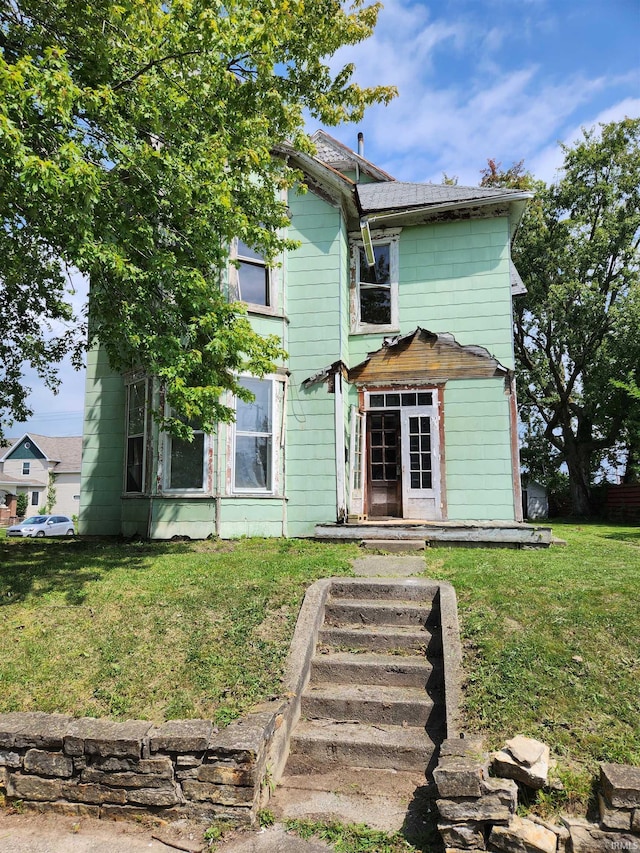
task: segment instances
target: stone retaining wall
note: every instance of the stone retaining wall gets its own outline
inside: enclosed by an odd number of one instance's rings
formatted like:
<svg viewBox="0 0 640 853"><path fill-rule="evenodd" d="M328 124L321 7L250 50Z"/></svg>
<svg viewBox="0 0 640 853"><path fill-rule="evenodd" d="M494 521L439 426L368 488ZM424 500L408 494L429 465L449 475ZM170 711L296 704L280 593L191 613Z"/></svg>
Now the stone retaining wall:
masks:
<svg viewBox="0 0 640 853"><path fill-rule="evenodd" d="M640 767L604 763L600 767L600 824L594 824L582 818L562 818L559 824L541 820L535 816L524 818L517 816L518 792L517 779L520 784L535 789L546 787L549 748L536 741L529 741L529 745L537 744L543 748L541 756L533 755L529 765L524 757L518 761L503 751L495 753L491 759L480 738L446 739L441 746L439 763L433 773L438 791L439 830L447 853L475 853L479 851L494 851L498 853L603 853L616 850L640 853ZM508 742L515 756L528 739L516 738ZM489 777L489 765L497 776ZM537 771L542 765L546 765L541 773Z"/></svg>
<svg viewBox="0 0 640 853"><path fill-rule="evenodd" d="M157 726L147 721L116 722L91 718L76 719L58 714L32 713L0 714L0 791L10 800L20 800L41 810L113 818L129 818L141 813L153 813L168 820L184 817L206 820L225 818L252 823L261 804L262 782L269 773L268 754L269 747L287 712L287 701L274 701L261 706L253 713L219 731L207 720L170 721Z"/></svg>

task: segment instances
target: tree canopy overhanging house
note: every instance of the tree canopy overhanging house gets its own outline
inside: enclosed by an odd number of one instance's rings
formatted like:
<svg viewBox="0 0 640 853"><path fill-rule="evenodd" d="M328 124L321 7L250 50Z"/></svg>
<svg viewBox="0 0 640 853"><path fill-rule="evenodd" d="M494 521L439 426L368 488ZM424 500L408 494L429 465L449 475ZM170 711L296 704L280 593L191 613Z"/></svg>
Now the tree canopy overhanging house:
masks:
<svg viewBox="0 0 640 853"><path fill-rule="evenodd" d="M279 233L284 250L269 261L260 247L241 237L230 240L231 259L219 285L227 304L244 302L251 325L261 335L277 339L282 354L267 375L239 374L238 381L251 395L223 391L220 404L234 412L235 422L220 422L212 431L193 420L193 441L163 430L161 421L151 415L168 407L161 380L144 370L115 371L104 347L95 346L88 363L80 532L151 536L310 536L318 524L360 518L446 520L521 520L521 508L511 300L524 290L511 258L511 242L531 192L509 189L402 183L320 130L312 137L316 154L283 143L273 152L297 170L307 192L290 189L286 201L291 223Z"/></svg>
<svg viewBox="0 0 640 853"><path fill-rule="evenodd" d="M380 5L338 0L244 0L240 2L124 0L88 4L79 0L15 0L0 4L0 187L0 440L10 420L25 421L31 412L24 372L29 363L48 386L58 388L56 366L67 351L80 361L87 332L84 319L73 316L66 270L74 268L91 279L91 340L99 340L118 370L136 365L162 378L172 403L167 425L177 433L189 432L183 421L196 417L208 424L231 414L219 404L223 390L244 393L235 383L237 368L246 363L256 372L269 368L278 353L275 339L261 339L214 286L226 261L229 240L238 236L269 255L282 251L281 229L287 219L283 195L297 177L284 159L270 156L274 146L286 138L306 146L305 115L329 125L359 119L367 105L387 102L396 93L394 87L360 87L353 79L353 65L331 69L330 60L339 49L370 37L375 26Z"/></svg>

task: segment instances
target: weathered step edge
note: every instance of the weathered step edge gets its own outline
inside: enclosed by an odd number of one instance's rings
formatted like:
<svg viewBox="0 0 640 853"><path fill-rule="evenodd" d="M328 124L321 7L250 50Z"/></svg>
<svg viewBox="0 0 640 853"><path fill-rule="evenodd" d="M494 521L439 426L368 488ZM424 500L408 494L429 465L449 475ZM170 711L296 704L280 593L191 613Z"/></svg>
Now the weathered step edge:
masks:
<svg viewBox="0 0 640 853"><path fill-rule="evenodd" d="M287 768L288 774L294 774L313 767L327 769L338 764L363 767L424 772L435 747L441 740L440 735L435 742L420 728L392 726L387 727L354 722L342 722L331 720L301 721L292 737L292 752Z"/></svg>
<svg viewBox="0 0 640 853"><path fill-rule="evenodd" d="M349 652L340 652L331 654L316 654L312 661L311 680L320 683L356 683L366 685L377 685L423 687L428 690L438 686L442 675L442 667L438 662L432 663L421 657L411 656L388 655L377 653L363 653L355 655Z"/></svg>
<svg viewBox="0 0 640 853"><path fill-rule="evenodd" d="M374 625L429 626L435 624L436 616L431 605L428 610L424 603L396 601L387 602L365 599L347 599L343 598L335 599L331 597L325 605L325 625L336 627L345 626L351 624Z"/></svg>
<svg viewBox="0 0 640 853"><path fill-rule="evenodd" d="M373 696L371 692L360 685L341 685L321 683L308 686L302 699L302 713L306 719L332 719L338 722L358 720L364 723L407 726L425 728L425 721L428 729L442 727L442 708L434 703L424 689L400 687L379 687Z"/></svg>

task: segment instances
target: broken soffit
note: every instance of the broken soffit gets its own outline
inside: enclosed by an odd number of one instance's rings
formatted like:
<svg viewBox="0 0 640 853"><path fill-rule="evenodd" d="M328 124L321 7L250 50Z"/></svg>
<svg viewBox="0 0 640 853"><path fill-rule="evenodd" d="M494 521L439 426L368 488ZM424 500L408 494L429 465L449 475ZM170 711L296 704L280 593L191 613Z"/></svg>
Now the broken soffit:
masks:
<svg viewBox="0 0 640 853"><path fill-rule="evenodd" d="M451 334L445 333L437 334L419 327L408 335L387 339L380 349L369 354L366 360L347 371L349 382L369 386L374 385L424 383L440 384L452 379L507 377L510 371L501 364L483 347L459 344Z"/></svg>

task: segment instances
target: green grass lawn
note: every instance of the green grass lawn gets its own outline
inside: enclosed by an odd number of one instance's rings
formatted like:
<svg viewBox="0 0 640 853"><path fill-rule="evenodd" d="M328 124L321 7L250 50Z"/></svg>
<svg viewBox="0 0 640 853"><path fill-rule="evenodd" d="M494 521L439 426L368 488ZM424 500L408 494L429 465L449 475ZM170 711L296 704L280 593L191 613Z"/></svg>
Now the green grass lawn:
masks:
<svg viewBox="0 0 640 853"><path fill-rule="evenodd" d="M86 715L159 720L184 717L210 717L222 725L263 699L278 694L288 644L305 587L319 577L348 573L355 546L285 540L185 543L132 543L3 539L0 543L0 711L36 709ZM545 550L435 549L427 552L425 576L450 580L457 591L464 647L466 728L483 732L492 747L519 732L546 740L560 759L561 773L572 797L583 797L598 760L640 763L640 529L620 526L554 524L554 532L569 544Z"/></svg>
<svg viewBox="0 0 640 853"><path fill-rule="evenodd" d="M277 695L289 642L306 586L321 576L349 573L349 559L357 549L290 540L183 543L130 543L24 539L0 541L0 712L19 710L59 711L70 714L154 720L190 717L211 718L223 725L266 697Z"/></svg>

